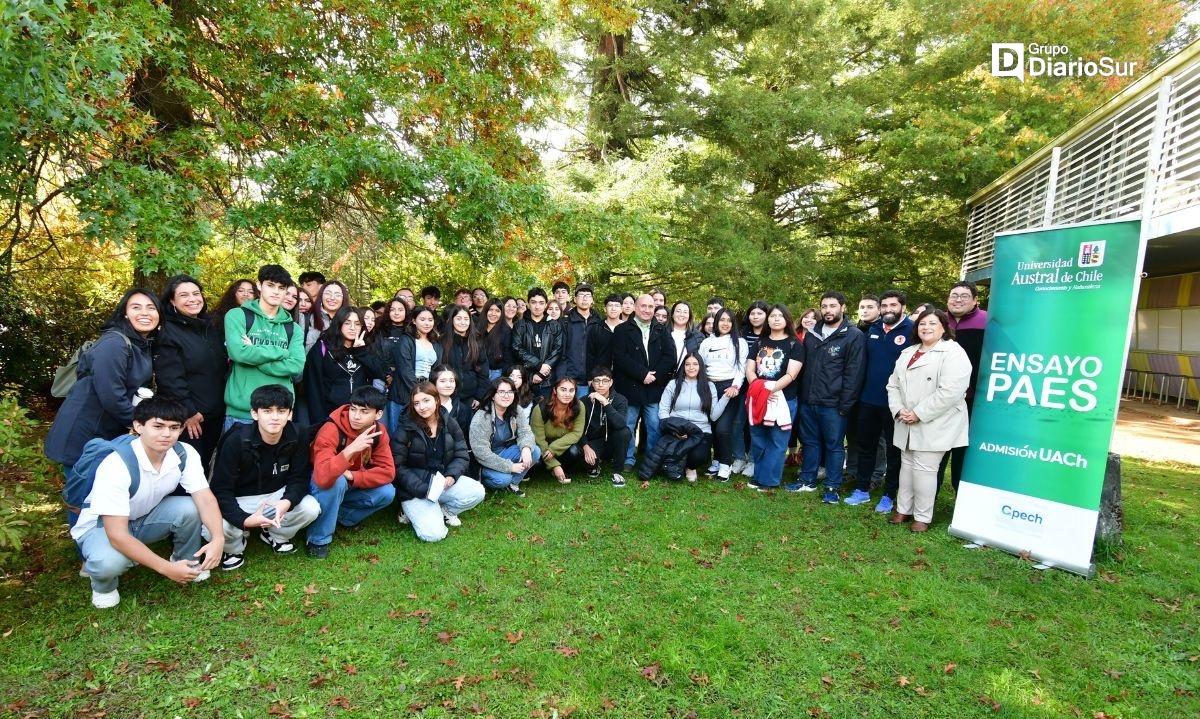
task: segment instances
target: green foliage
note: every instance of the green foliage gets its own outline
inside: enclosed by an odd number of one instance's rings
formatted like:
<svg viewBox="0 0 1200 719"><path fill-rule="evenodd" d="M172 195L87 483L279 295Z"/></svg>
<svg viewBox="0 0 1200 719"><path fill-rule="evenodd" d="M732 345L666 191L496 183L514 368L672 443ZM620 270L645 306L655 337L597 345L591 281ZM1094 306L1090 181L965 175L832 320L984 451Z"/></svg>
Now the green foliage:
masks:
<svg viewBox="0 0 1200 719"><path fill-rule="evenodd" d="M6 564L21 552L23 542L41 528L29 510L32 505L38 504L53 478L58 476L58 469L42 455L40 423L31 417L28 411L19 404L19 397L15 388L6 386L0 392L0 565Z"/></svg>

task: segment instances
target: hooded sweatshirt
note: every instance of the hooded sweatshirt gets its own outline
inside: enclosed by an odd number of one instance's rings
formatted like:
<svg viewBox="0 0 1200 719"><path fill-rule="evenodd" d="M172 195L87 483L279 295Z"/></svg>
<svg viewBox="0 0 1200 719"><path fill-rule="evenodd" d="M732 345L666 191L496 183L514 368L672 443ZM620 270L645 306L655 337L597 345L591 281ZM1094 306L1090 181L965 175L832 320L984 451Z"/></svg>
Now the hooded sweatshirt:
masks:
<svg viewBox="0 0 1200 719"><path fill-rule="evenodd" d="M225 343L231 366L224 394L227 416L250 420L250 395L256 388L269 384L280 384L292 391L292 377L301 373L305 364L304 334L298 327L294 327L289 341L286 325L295 323L290 313L280 308L273 319L263 313L258 300L252 300L226 313L224 320ZM246 317L244 309L256 315L248 333L246 327ZM251 344L244 344L242 336L249 336Z"/></svg>
<svg viewBox="0 0 1200 719"><path fill-rule="evenodd" d="M354 475L349 487L356 489L371 489L392 482L395 476L393 459L390 447L390 439L386 429L379 421L375 422L375 429L381 433L373 441L371 446L349 458L344 450L362 432L352 429L349 418L349 405L342 405L330 414L329 419L317 432L312 444L313 484L322 489L328 489L348 470Z"/></svg>

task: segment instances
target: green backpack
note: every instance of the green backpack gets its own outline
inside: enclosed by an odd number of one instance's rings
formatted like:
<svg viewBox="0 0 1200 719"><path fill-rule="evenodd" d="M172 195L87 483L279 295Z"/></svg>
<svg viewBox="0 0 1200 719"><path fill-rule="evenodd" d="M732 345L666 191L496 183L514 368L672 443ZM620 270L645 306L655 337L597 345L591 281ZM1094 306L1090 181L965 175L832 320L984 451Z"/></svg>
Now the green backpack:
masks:
<svg viewBox="0 0 1200 719"><path fill-rule="evenodd" d="M78 382L78 367L80 359L98 343L100 338L86 341L75 351L66 364L56 368L51 388L52 396L58 398L66 398L70 390ZM115 330L108 330L100 336L114 331L124 341L126 348L132 352L132 346L128 337L124 334Z"/></svg>

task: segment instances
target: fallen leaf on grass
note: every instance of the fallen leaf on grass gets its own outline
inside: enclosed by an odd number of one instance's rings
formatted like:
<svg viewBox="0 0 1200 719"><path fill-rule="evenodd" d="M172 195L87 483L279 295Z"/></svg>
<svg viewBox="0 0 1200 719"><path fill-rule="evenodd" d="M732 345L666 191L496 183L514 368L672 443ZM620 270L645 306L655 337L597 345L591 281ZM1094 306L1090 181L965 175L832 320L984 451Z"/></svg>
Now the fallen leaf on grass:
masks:
<svg viewBox="0 0 1200 719"><path fill-rule="evenodd" d="M1105 669L1107 670L1103 670L1103 673L1115 680L1119 679L1122 675L1122 672L1117 671L1113 670L1109 670Z"/></svg>
<svg viewBox="0 0 1200 719"><path fill-rule="evenodd" d="M650 485L649 481L642 481L639 486L639 489L644 490L645 490L649 489Z"/></svg>
<svg viewBox="0 0 1200 719"><path fill-rule="evenodd" d="M907 677L901 674L896 681L899 686L904 687L911 683L911 680Z"/></svg>
<svg viewBox="0 0 1200 719"><path fill-rule="evenodd" d="M329 678L326 674L319 674L310 681L309 686L313 688L319 688L328 682Z"/></svg>
<svg viewBox="0 0 1200 719"><path fill-rule="evenodd" d="M579 655L579 650L565 645L561 645L554 650L565 657L573 657Z"/></svg>
<svg viewBox="0 0 1200 719"><path fill-rule="evenodd" d="M807 715L810 717L820 717L824 715L824 710L819 707L814 706L807 709Z"/></svg>
<svg viewBox="0 0 1200 719"><path fill-rule="evenodd" d="M348 710L353 710L354 708L347 697L340 695L331 699L327 704L332 707L337 707Z"/></svg>
<svg viewBox="0 0 1200 719"><path fill-rule="evenodd" d="M523 638L523 630L519 629L517 633L515 634L510 631L505 631L505 640L511 645L517 645Z"/></svg>
<svg viewBox="0 0 1200 719"><path fill-rule="evenodd" d="M824 675L821 679L821 683L827 688L832 688L833 684L832 678L828 675Z"/></svg>
<svg viewBox="0 0 1200 719"><path fill-rule="evenodd" d="M947 663L944 668L944 674L950 674L954 673L957 667L956 663Z"/></svg>
<svg viewBox="0 0 1200 719"><path fill-rule="evenodd" d="M690 680L695 684L699 686L708 686L710 682L708 675L703 673L691 673L689 676Z"/></svg>
<svg viewBox="0 0 1200 719"><path fill-rule="evenodd" d="M273 592L276 594L282 594L285 589L286 585L282 583L277 583L274 585Z"/></svg>
<svg viewBox="0 0 1200 719"><path fill-rule="evenodd" d="M198 698L186 698L183 702L186 707L193 709L200 705L202 702L202 700Z"/></svg>
<svg viewBox="0 0 1200 719"><path fill-rule="evenodd" d="M998 713L1001 709L1001 704L990 697L982 694L977 696L977 699L982 703L990 707L994 713Z"/></svg>
<svg viewBox="0 0 1200 719"><path fill-rule="evenodd" d="M615 703L612 702L611 699L606 696L604 696L601 701L601 707L607 711L615 709L616 707Z"/></svg>
<svg viewBox="0 0 1200 719"><path fill-rule="evenodd" d="M448 645L454 637L453 633L447 630L441 630L436 636L437 641L444 645Z"/></svg>
<svg viewBox="0 0 1200 719"><path fill-rule="evenodd" d="M358 671L356 666L352 664L347 664L342 667L342 669L346 674L351 675L357 675Z"/></svg>
<svg viewBox="0 0 1200 719"><path fill-rule="evenodd" d="M643 666L640 673L642 677L650 681L658 682L659 674L661 670L661 663L653 663L648 665Z"/></svg>

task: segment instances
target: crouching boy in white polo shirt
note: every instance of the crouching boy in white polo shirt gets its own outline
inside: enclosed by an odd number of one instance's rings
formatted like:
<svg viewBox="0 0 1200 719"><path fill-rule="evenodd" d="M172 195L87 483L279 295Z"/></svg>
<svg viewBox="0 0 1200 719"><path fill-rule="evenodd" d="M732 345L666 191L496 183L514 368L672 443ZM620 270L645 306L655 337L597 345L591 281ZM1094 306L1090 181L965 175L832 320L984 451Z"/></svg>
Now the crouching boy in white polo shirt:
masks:
<svg viewBox="0 0 1200 719"><path fill-rule="evenodd" d="M92 488L70 533L84 558L84 571L91 579L93 605L99 608L109 608L119 604L118 577L139 563L180 584L204 581L221 559L224 546L221 512L207 482L200 457L192 447L182 443L183 455L174 450L188 416L185 407L174 401L153 396L134 407L133 428L138 437L129 445L139 470L137 486L131 496L133 481L125 459L115 450L97 464ZM174 545L171 559L164 559L145 545L171 537ZM201 527L207 527L213 539L202 546ZM180 485L190 496L170 496Z"/></svg>

